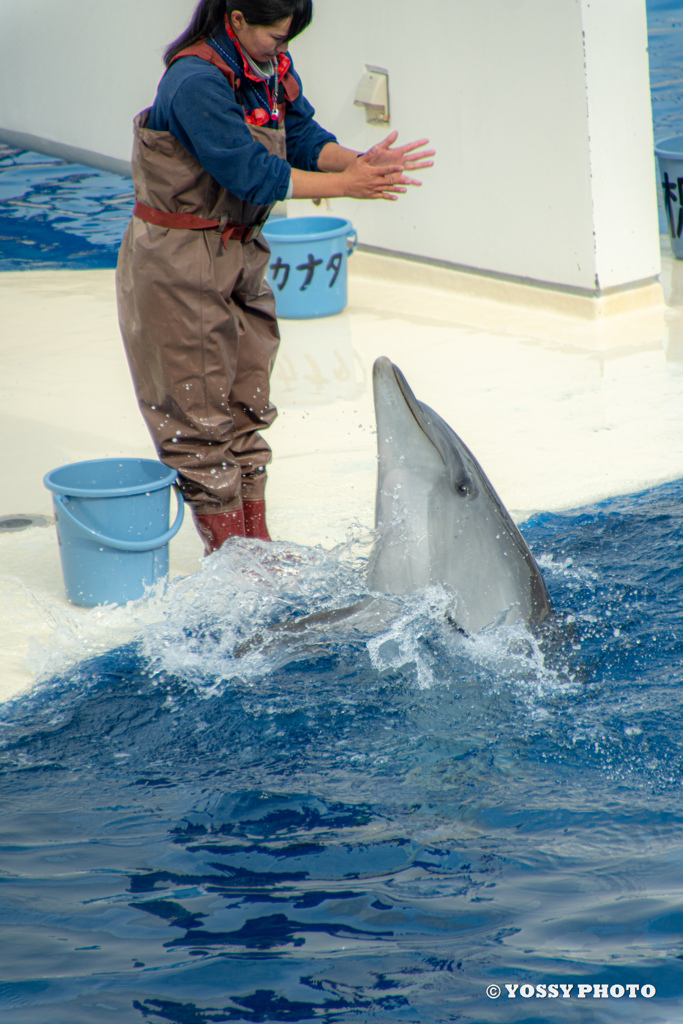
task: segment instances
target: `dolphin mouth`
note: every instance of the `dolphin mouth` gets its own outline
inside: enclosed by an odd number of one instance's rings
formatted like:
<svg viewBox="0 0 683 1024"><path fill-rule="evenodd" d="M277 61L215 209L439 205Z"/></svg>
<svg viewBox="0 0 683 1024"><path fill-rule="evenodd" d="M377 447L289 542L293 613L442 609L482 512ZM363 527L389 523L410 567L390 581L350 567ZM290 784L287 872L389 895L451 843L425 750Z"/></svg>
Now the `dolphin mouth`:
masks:
<svg viewBox="0 0 683 1024"><path fill-rule="evenodd" d="M375 387L375 405L378 406L378 395L381 388L394 385L397 389L406 407L412 415L421 432L439 453L444 461L444 455L434 438L418 402L401 370L386 356L381 356L374 362L373 375Z"/></svg>
<svg viewBox="0 0 683 1024"><path fill-rule="evenodd" d="M454 465L453 453L449 456L448 449L437 423L441 419L433 411L418 401L401 370L387 357L382 356L375 361L373 372L376 411L379 415L382 390L391 392L394 398L400 398L404 407L411 415L421 433L438 454L456 489L458 480L468 479L461 459L457 458Z"/></svg>
<svg viewBox="0 0 683 1024"><path fill-rule="evenodd" d="M386 357L382 356L376 360L373 369L375 385L385 385L390 381L396 384L406 404L424 432L424 424L417 401L401 370Z"/></svg>
<svg viewBox="0 0 683 1024"><path fill-rule="evenodd" d="M417 402L402 372L393 362L391 365L395 380L407 406L420 426L424 429L422 416Z"/></svg>

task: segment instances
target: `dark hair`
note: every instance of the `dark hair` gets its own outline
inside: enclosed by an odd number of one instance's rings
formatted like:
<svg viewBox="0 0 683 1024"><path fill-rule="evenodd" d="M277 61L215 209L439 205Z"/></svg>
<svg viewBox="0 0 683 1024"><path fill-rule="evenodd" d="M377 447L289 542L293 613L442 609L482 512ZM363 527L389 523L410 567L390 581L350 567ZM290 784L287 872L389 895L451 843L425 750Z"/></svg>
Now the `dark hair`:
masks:
<svg viewBox="0 0 683 1024"><path fill-rule="evenodd" d="M167 67L179 52L211 36L213 32L223 26L225 15L229 16L236 11L242 12L248 24L269 26L290 16L292 20L289 36L290 40L301 33L312 21L312 0L240 0L200 0L195 10L189 26L167 49L164 54L164 60Z"/></svg>

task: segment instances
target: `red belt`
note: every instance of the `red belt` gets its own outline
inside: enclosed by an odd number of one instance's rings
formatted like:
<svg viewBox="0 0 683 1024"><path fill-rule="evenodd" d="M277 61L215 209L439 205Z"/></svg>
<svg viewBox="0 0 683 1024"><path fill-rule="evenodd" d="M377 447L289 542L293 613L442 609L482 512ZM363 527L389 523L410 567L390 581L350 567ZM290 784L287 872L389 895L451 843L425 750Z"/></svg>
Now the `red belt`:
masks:
<svg viewBox="0 0 683 1024"><path fill-rule="evenodd" d="M167 228L197 230L221 229L221 238L225 247L230 239L239 241L245 244L259 235L262 229L264 222L251 225L228 223L222 225L220 221L207 219L195 215L162 211L148 206L136 200L133 212L134 216L148 223Z"/></svg>

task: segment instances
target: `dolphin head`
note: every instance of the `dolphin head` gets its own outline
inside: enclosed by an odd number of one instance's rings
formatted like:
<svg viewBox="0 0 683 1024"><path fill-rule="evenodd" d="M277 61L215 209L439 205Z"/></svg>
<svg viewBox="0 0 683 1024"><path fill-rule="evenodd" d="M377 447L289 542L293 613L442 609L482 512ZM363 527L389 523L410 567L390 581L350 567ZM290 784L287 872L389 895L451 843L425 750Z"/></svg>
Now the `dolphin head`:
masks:
<svg viewBox="0 0 683 1024"><path fill-rule="evenodd" d="M526 544L476 459L458 436L438 414L416 399L401 371L383 356L374 363L373 379L378 441L378 477L376 507L377 539L369 562L368 585L371 591L385 593L408 593L436 583L453 592L453 619L466 632L476 632L490 625L515 622L538 623L550 613L551 605L542 576Z"/></svg>

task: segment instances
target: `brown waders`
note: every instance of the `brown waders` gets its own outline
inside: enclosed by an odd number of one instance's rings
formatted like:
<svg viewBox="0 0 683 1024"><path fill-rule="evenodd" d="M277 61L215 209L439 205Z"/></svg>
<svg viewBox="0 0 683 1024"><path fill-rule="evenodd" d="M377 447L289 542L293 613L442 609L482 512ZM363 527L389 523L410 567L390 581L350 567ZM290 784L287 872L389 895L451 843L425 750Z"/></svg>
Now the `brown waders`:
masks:
<svg viewBox="0 0 683 1024"><path fill-rule="evenodd" d="M161 461L178 471L183 498L191 507L208 550L215 550L226 537L207 537L207 521L219 524L217 514L222 515L225 536L242 533L245 508L255 521L247 535L268 537L262 512L267 468L272 452L258 432L271 424L277 413L269 398L269 381L279 343L274 297L265 279L270 249L258 230L272 208L248 205L220 186L170 133L147 130L148 110L136 117L133 158L136 210L123 239L117 270L117 297L121 330L138 401ZM286 155L284 126L274 129L249 125L253 137L279 158ZM218 226L205 228L206 220Z"/></svg>

